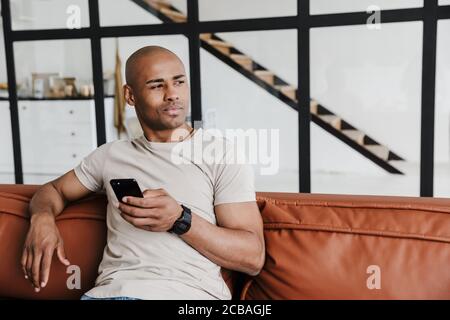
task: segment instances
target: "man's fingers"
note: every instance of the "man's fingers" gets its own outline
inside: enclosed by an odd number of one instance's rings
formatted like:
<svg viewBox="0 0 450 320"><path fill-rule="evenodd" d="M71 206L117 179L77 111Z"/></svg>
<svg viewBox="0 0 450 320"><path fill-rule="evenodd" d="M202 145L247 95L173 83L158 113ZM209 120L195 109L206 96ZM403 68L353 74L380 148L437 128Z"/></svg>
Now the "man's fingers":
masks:
<svg viewBox="0 0 450 320"><path fill-rule="evenodd" d="M155 209L149 208L139 208L134 206L122 204L120 204L119 207L120 211L127 214L127 215L138 218L155 218L157 217L157 213Z"/></svg>
<svg viewBox="0 0 450 320"><path fill-rule="evenodd" d="M33 251L31 249L27 250L28 253L26 263L26 267L25 267L27 275L27 279L29 279L32 283L32 271L33 255Z"/></svg>
<svg viewBox="0 0 450 320"><path fill-rule="evenodd" d="M135 218L129 215L122 213L121 216L127 221L133 225L137 227L147 226L151 227L157 224L157 222L155 219L147 218Z"/></svg>
<svg viewBox="0 0 450 320"><path fill-rule="evenodd" d="M142 198L129 196L128 197L124 197L123 202L129 205L130 205L143 208L153 208L161 206L162 202L161 200L162 195L158 196L154 196Z"/></svg>
<svg viewBox="0 0 450 320"><path fill-rule="evenodd" d="M138 226L142 226L146 224L147 219L145 218L134 218L134 217L129 215L122 212L121 215L124 219L133 225Z"/></svg>
<svg viewBox="0 0 450 320"><path fill-rule="evenodd" d="M51 263L52 258L54 250L50 248L45 251L42 257L42 259L40 271L40 285L43 289L45 287L48 281Z"/></svg>
<svg viewBox="0 0 450 320"><path fill-rule="evenodd" d="M167 194L167 192L163 189L159 188L161 189L146 189L143 193L144 198L128 196L123 198L122 201L129 204L136 205L134 206L150 207L154 205L153 200L155 200L159 197L168 195Z"/></svg>
<svg viewBox="0 0 450 320"><path fill-rule="evenodd" d="M21 263L22 269L24 273L25 278L28 279L27 271L26 269L28 253L28 249L25 247L23 250L21 259Z"/></svg>
<svg viewBox="0 0 450 320"><path fill-rule="evenodd" d="M62 242L60 242L57 247L56 250L57 250L57 254L58 258L64 265L69 266L70 264L70 263L66 256L64 246Z"/></svg>
<svg viewBox="0 0 450 320"><path fill-rule="evenodd" d="M167 195L167 193L164 189L160 188L158 189L146 189L143 193L144 198L152 197L156 197L164 195Z"/></svg>
<svg viewBox="0 0 450 320"><path fill-rule="evenodd" d="M35 291L38 292L39 292L40 288L40 282L39 284L40 276L40 268L42 255L42 251L39 250L39 251L33 253L32 275L32 281L35 287Z"/></svg>

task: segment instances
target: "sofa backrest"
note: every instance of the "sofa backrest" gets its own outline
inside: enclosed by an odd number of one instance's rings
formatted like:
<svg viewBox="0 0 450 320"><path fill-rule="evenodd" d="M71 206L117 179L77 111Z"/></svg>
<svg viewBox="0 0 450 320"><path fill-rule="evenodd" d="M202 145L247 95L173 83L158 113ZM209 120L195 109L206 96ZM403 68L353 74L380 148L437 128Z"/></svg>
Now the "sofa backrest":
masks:
<svg viewBox="0 0 450 320"><path fill-rule="evenodd" d="M249 299L450 299L450 199L392 197L322 195L318 194L258 193L257 198L264 222L266 246L266 260L264 268L258 276L253 278L224 269L222 273L235 297ZM107 199L101 195L94 195L71 204L57 218L57 224L65 243L66 252L71 263L79 267L81 272L80 288L68 289L75 284L71 275L78 271L66 268L54 256L49 283L40 293L35 293L28 280L24 279L20 264L20 257L29 225L28 203L38 186L26 185L0 185L0 297L39 299L77 299L94 284L106 239L105 215Z"/></svg>
<svg viewBox="0 0 450 320"><path fill-rule="evenodd" d="M266 248L266 263L261 273L246 283L240 298L247 299L450 299L450 199L400 197L303 194L258 193L258 202L264 221Z"/></svg>

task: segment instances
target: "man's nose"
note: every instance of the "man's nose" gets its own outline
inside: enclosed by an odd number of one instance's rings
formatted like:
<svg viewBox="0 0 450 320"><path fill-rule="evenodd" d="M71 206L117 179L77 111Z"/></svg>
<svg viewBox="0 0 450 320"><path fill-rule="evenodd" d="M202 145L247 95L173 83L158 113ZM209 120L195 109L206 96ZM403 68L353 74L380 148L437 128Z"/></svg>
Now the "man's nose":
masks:
<svg viewBox="0 0 450 320"><path fill-rule="evenodd" d="M168 86L166 90L165 97L166 95L166 100L170 101L174 101L179 100L179 96L177 90L175 90L172 86Z"/></svg>

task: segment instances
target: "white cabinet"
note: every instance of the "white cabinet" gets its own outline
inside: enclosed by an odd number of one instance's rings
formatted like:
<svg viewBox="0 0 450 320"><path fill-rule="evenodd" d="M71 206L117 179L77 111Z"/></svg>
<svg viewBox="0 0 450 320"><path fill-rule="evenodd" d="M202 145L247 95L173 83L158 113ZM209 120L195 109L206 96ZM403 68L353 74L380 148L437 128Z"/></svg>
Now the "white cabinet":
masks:
<svg viewBox="0 0 450 320"><path fill-rule="evenodd" d="M36 184L41 185L53 180L59 177L60 175L61 174L56 175L28 174L24 174L23 180L24 182L24 184Z"/></svg>
<svg viewBox="0 0 450 320"><path fill-rule="evenodd" d="M11 123L10 116L9 101L0 101L0 144L1 148L0 155L0 183L9 183L11 179L10 180L10 175L14 173L14 163L12 141Z"/></svg>
<svg viewBox="0 0 450 320"><path fill-rule="evenodd" d="M97 146L95 126L95 106L93 100L76 100L70 101L57 100L53 101L18 101L22 157L24 177L25 183L31 183L55 177L68 171L74 167Z"/></svg>

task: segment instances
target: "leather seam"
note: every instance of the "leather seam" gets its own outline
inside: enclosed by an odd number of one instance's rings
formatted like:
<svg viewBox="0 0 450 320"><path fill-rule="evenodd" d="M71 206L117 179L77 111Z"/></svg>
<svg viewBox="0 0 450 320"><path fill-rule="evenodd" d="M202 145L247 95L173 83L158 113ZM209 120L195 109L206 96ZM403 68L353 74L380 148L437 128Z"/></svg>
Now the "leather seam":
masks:
<svg viewBox="0 0 450 320"><path fill-rule="evenodd" d="M338 232L342 233L355 234L361 234L377 236L395 237L406 238L411 238L423 240L439 241L444 242L450 242L450 236L433 236L415 233L403 232L399 231L379 230L359 228L347 228L330 225L301 223L303 224L283 223L278 223L274 222L266 223L265 221L264 226L266 230L281 230L280 225L288 229L319 231Z"/></svg>
<svg viewBox="0 0 450 320"><path fill-rule="evenodd" d="M312 203L314 202L303 202L283 200L275 200L267 198L258 197L258 200L262 200L272 204L283 205L303 206L318 207L327 207L331 208L335 207L340 208L346 208L369 209L383 209L406 210L418 210L430 212L435 212L439 213L450 214L450 211L444 211L438 208L426 208L418 206L414 206L410 205L406 206L392 205L381 204L381 205L376 204L372 205L368 204L344 204L324 202Z"/></svg>

